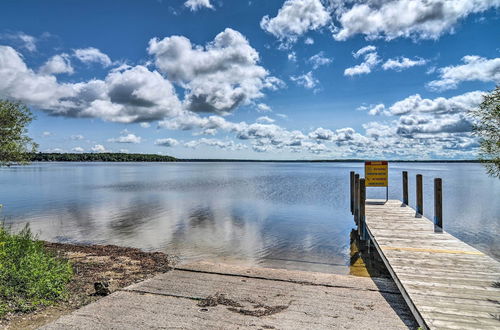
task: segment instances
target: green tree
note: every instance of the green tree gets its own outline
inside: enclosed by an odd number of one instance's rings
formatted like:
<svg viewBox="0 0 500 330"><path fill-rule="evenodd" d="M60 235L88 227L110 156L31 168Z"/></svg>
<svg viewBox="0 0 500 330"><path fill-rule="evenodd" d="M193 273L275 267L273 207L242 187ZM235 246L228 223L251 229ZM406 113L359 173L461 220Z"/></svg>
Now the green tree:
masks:
<svg viewBox="0 0 500 330"><path fill-rule="evenodd" d="M476 110L472 113L477 121L473 128L474 134L480 137L480 149L479 158L485 164L487 172L491 176L500 178L500 86L497 86L494 90L485 96L483 101Z"/></svg>
<svg viewBox="0 0 500 330"><path fill-rule="evenodd" d="M34 118L34 117L30 110L23 104L19 102L14 102L6 100L0 100L0 165L8 165L14 163L20 164L27 163L30 159L30 153L36 152L37 145L27 134L27 127Z"/></svg>

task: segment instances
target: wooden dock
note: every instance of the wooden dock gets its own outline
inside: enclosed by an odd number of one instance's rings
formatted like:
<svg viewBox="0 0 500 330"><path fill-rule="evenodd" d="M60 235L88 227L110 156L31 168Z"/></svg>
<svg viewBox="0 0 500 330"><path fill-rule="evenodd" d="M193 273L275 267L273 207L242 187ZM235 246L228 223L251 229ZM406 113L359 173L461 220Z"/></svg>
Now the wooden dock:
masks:
<svg viewBox="0 0 500 330"><path fill-rule="evenodd" d="M437 329L500 329L500 263L446 232L435 232L433 222L426 218L416 214L415 210L397 200L390 200L383 204L366 202L365 209L366 234L379 253L419 324L422 328Z"/></svg>

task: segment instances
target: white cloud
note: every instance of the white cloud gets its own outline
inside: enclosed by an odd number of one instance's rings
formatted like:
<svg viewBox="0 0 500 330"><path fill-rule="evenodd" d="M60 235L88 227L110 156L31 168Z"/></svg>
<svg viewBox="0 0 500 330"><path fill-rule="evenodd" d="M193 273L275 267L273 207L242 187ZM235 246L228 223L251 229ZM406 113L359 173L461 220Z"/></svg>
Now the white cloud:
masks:
<svg viewBox="0 0 500 330"><path fill-rule="evenodd" d="M54 135L53 134L53 133L48 131L44 131L43 133L42 131L42 137L46 137Z"/></svg>
<svg viewBox="0 0 500 330"><path fill-rule="evenodd" d="M152 125L150 123L146 122L141 122L140 125L140 127L144 128L148 128Z"/></svg>
<svg viewBox="0 0 500 330"><path fill-rule="evenodd" d="M400 71L416 66L421 66L426 64L428 62L424 59L419 58L415 60L414 60L404 57L399 57L401 58L396 58L387 60L382 66L383 70L388 70L392 69L393 70Z"/></svg>
<svg viewBox="0 0 500 330"><path fill-rule="evenodd" d="M330 21L330 15L323 5L320 0L286 0L276 17L271 18L267 15L263 17L260 23L261 28L274 36L284 42L296 42L296 40L310 30L317 30L327 25Z"/></svg>
<svg viewBox="0 0 500 330"><path fill-rule="evenodd" d="M380 60L376 51L376 47L371 45L364 47L359 50L352 55L356 58L364 54L364 61L360 64L353 67L350 67L344 70L344 75L351 76L370 73L373 68L380 62Z"/></svg>
<svg viewBox="0 0 500 330"><path fill-rule="evenodd" d="M216 147L221 149L232 150L232 151L246 149L247 147L246 145L239 143L235 143L235 142L231 140L225 141L216 139L212 139L202 138L198 140L193 140L188 142L183 145L186 147L192 148L196 148L202 145Z"/></svg>
<svg viewBox="0 0 500 330"><path fill-rule="evenodd" d="M77 135L72 135L70 136L71 140L83 140L84 138L84 136L79 134L75 134Z"/></svg>
<svg viewBox="0 0 500 330"><path fill-rule="evenodd" d="M359 58L360 56L365 54L367 53L371 53L376 51L376 47L372 45L368 45L364 47L363 47L354 53L353 52L353 57L355 58Z"/></svg>
<svg viewBox="0 0 500 330"><path fill-rule="evenodd" d="M324 52L322 51L312 56L308 59L308 62L312 64L314 70L318 69L321 66L327 65L331 64L333 60L332 58L328 58L324 56Z"/></svg>
<svg viewBox="0 0 500 330"><path fill-rule="evenodd" d="M332 140L334 136L334 132L328 129L325 129L321 127L318 128L312 132L309 133L309 137L312 139L321 140Z"/></svg>
<svg viewBox="0 0 500 330"><path fill-rule="evenodd" d="M382 103L367 109L371 115L383 114L389 116L397 116L420 113L447 114L466 113L471 111L476 108L483 100L484 92L478 91L471 92L448 98L440 97L433 99L422 98L419 94L412 95L402 100L396 102L387 109Z"/></svg>
<svg viewBox="0 0 500 330"><path fill-rule="evenodd" d="M84 149L81 147L75 147L70 150L74 152L80 153L84 152Z"/></svg>
<svg viewBox="0 0 500 330"><path fill-rule="evenodd" d="M20 54L11 47L7 46L0 46L0 77L3 77L0 81L0 95L24 102L28 104L43 107L57 104L57 100L62 97L67 96L70 92L70 88L58 84L56 78L50 75L41 75L37 74L27 67Z"/></svg>
<svg viewBox="0 0 500 330"><path fill-rule="evenodd" d="M304 87L308 89L312 89L317 87L319 84L319 80L316 79L313 75L312 70L307 73L302 75L296 76L291 76L290 79L299 85Z"/></svg>
<svg viewBox="0 0 500 330"><path fill-rule="evenodd" d="M141 143L142 138L131 133L128 133L116 138L114 138L108 139L108 142L115 143L131 143L136 144Z"/></svg>
<svg viewBox="0 0 500 330"><path fill-rule="evenodd" d="M108 152L106 148L102 145L100 144L96 144L95 146L91 148L91 151L94 152L99 153L104 152Z"/></svg>
<svg viewBox="0 0 500 330"><path fill-rule="evenodd" d="M283 86L283 82L276 78L270 76L266 69L258 65L259 55L257 51L249 45L248 41L241 33L228 28L216 36L213 42L208 43L205 47L192 45L189 39L181 36L172 36L161 40L155 39L150 40L148 52L155 57L156 66L169 77L169 79L187 90L184 106L189 110L197 112L214 112L222 114L229 113L237 107L264 96L262 89L269 89L274 90Z"/></svg>
<svg viewBox="0 0 500 330"><path fill-rule="evenodd" d="M100 118L104 120L125 123L157 120L177 115L181 112L181 104L176 95L172 84L155 71L151 71L143 66L128 67L111 71L104 80L91 80L87 82L59 84L55 76L46 74L37 74L27 67L22 58L15 50L7 46L0 46L0 76L4 77L0 82L0 94L42 109L52 115L72 117L87 117Z"/></svg>
<svg viewBox="0 0 500 330"><path fill-rule="evenodd" d="M74 70L71 64L71 62L68 54L62 53L64 54L55 55L48 60L40 69L39 72L46 75L66 73L69 74L73 74Z"/></svg>
<svg viewBox="0 0 500 330"><path fill-rule="evenodd" d="M305 39L304 42L306 45L310 45L314 44L314 39L309 37Z"/></svg>
<svg viewBox="0 0 500 330"><path fill-rule="evenodd" d="M167 147L172 147L178 145L179 143L176 139L170 138L161 138L163 139L158 139L155 141L155 145L157 145Z"/></svg>
<svg viewBox="0 0 500 330"><path fill-rule="evenodd" d="M266 123L271 123L275 122L275 120L267 116L262 116L256 119L257 122Z"/></svg>
<svg viewBox="0 0 500 330"><path fill-rule="evenodd" d="M187 0L184 4L184 6L188 7L191 11L196 11L202 8L206 8L213 9L213 7L210 2L210 0Z"/></svg>
<svg viewBox="0 0 500 330"><path fill-rule="evenodd" d="M260 112L270 112L272 111L271 107L266 104L262 103L258 103L260 104L257 104L257 110Z"/></svg>
<svg viewBox="0 0 500 330"><path fill-rule="evenodd" d="M407 115L399 117L397 132L398 135L412 136L419 133L456 133L471 132L472 128L472 121L463 114L448 114L437 116L426 114L414 114L412 115Z"/></svg>
<svg viewBox="0 0 500 330"><path fill-rule="evenodd" d="M34 37L23 32L16 32L14 33L1 33L0 35L0 39L9 40L13 42L17 47L23 48L29 51L30 52L35 52L37 49L36 42L37 44L37 38Z"/></svg>
<svg viewBox="0 0 500 330"><path fill-rule="evenodd" d="M432 81L427 84L429 88L440 91L457 88L460 83L466 81L476 81L500 83L500 58L488 59L478 56L469 55L462 58L464 65L449 66L438 69L440 79Z"/></svg>
<svg viewBox="0 0 500 330"><path fill-rule="evenodd" d="M105 67L111 66L112 62L108 55L104 54L99 49L92 47L87 48L79 49L74 50L74 56L79 60L84 63L98 63Z"/></svg>
<svg viewBox="0 0 500 330"><path fill-rule="evenodd" d="M298 61L297 60L296 52L294 51L290 52L287 56L288 60L294 62Z"/></svg>
<svg viewBox="0 0 500 330"><path fill-rule="evenodd" d="M500 0L389 0L385 1L361 0L354 2L338 2L337 17L340 27L334 33L334 39L339 40L345 40L357 34L363 34L368 39L382 38L389 40L401 37L420 39L436 39L445 33L454 31L454 26L462 19L473 13L484 12L490 8L500 6ZM352 7L345 5L353 3Z"/></svg>

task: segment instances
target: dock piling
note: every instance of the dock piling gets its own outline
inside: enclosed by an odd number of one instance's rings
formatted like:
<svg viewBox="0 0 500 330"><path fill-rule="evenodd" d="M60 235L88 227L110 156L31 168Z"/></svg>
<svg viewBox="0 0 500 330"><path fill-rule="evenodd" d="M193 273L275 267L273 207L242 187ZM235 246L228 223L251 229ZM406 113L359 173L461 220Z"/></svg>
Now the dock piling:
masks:
<svg viewBox="0 0 500 330"><path fill-rule="evenodd" d="M442 233L443 231L442 205L442 179L440 178L435 178L434 181L434 231L438 233Z"/></svg>
<svg viewBox="0 0 500 330"><path fill-rule="evenodd" d="M423 193L422 176L421 174L417 174L416 177L416 210L417 214L423 215Z"/></svg>
<svg viewBox="0 0 500 330"><path fill-rule="evenodd" d="M408 195L408 173L407 171L403 171L402 174L403 192L403 202L406 206L407 205L409 204Z"/></svg>
<svg viewBox="0 0 500 330"><path fill-rule="evenodd" d="M352 171L350 173L350 206L351 214L354 214L354 179L355 173L356 172Z"/></svg>
<svg viewBox="0 0 500 330"><path fill-rule="evenodd" d="M361 242L366 240L366 234L365 213L366 189L365 182L365 178L361 178L360 180L359 178L359 215L358 234L360 238Z"/></svg>
<svg viewBox="0 0 500 330"><path fill-rule="evenodd" d="M358 218L359 212L359 174L355 174L354 187L354 219L356 224L359 225L359 216Z"/></svg>

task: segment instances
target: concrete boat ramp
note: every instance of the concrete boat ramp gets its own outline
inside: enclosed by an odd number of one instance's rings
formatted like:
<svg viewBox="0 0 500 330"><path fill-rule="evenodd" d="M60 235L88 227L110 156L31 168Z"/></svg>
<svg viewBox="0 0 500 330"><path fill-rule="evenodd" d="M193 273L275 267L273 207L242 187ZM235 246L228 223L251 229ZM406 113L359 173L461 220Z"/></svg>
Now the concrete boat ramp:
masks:
<svg viewBox="0 0 500 330"><path fill-rule="evenodd" d="M367 278L320 273L248 267L200 262L181 267L116 292L42 327L42 329L203 329L337 329L416 329L418 326L394 282L389 279Z"/></svg>

